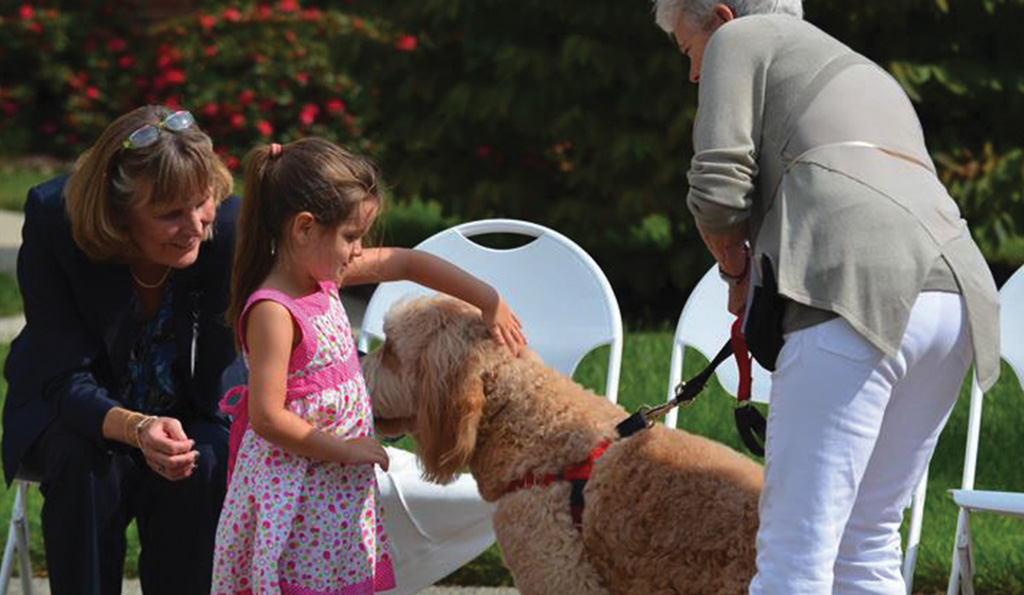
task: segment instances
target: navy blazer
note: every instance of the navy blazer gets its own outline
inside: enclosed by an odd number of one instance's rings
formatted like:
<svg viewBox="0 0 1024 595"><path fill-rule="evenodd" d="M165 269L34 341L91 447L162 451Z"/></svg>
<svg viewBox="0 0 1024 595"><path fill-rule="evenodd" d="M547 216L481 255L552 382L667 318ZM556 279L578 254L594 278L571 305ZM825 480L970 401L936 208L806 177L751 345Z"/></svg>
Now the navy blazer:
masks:
<svg viewBox="0 0 1024 595"><path fill-rule="evenodd" d="M121 405L128 388L128 363L137 328L134 319L137 301L128 266L117 261L91 261L74 241L64 205L63 192L66 175L31 188L26 201L22 245L18 253L17 276L23 299L26 325L13 342L3 371L9 386L3 410L2 460L6 482L10 485L33 442L58 417L81 434L96 441L101 448L108 448L102 434L102 423L110 408ZM232 329L223 318L228 304L235 229L240 199L233 195L218 207L213 239L203 242L196 263L170 276L177 357L172 368L180 402L187 418L198 417L226 420L217 412L223 370L236 358Z"/></svg>

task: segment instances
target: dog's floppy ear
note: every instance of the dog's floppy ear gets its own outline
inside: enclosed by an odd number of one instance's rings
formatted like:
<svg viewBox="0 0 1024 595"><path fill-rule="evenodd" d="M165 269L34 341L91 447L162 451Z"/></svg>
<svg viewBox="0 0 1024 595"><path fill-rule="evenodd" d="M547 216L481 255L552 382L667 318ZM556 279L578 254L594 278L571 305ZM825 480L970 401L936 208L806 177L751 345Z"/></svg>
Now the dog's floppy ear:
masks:
<svg viewBox="0 0 1024 595"><path fill-rule="evenodd" d="M415 433L425 478L438 483L449 483L454 480L460 469L469 462L475 446L477 430L484 406L484 397L480 366L482 361L480 349L481 334L487 335L477 312L469 312L455 302L438 303L439 325L428 348L424 350L417 365L420 381L419 409Z"/></svg>

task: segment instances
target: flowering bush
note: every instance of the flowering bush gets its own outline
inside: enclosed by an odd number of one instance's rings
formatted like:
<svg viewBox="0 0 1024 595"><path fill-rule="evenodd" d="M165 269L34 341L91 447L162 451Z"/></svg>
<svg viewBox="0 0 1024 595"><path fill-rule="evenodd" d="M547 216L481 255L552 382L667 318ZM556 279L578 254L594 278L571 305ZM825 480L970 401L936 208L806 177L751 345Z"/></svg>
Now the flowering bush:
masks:
<svg viewBox="0 0 1024 595"><path fill-rule="evenodd" d="M155 103L190 109L215 142L230 168L237 169L244 153L256 142L285 142L309 135L323 136L364 151L374 151L374 142L362 134L362 112L373 96L348 74L346 66L362 59L416 51L415 37L390 33L371 20L332 10L305 8L296 0L218 6L210 1L200 11L147 28L134 26L142 9L134 0L106 2L31 4L3 2L0 17L0 124L7 150L73 155L86 148L112 118L142 104Z"/></svg>

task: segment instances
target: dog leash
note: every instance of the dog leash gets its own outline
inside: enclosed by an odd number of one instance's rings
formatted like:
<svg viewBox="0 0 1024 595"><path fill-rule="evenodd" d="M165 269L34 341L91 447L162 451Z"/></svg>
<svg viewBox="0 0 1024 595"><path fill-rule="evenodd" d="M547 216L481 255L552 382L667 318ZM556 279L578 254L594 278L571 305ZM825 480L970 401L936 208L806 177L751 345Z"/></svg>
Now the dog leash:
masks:
<svg viewBox="0 0 1024 595"><path fill-rule="evenodd" d="M675 387L673 398L665 403L656 407L644 406L615 426L619 438L625 438L651 427L657 418L678 406L690 404L700 393L715 370L720 364L731 356L736 356L740 379L737 394L737 406L734 410L734 419L741 439L750 452L758 456L764 456L764 444L766 433L766 419L750 402L752 379L752 367L742 330L742 317L738 317L732 326L729 339L707 366L693 378L681 382Z"/></svg>

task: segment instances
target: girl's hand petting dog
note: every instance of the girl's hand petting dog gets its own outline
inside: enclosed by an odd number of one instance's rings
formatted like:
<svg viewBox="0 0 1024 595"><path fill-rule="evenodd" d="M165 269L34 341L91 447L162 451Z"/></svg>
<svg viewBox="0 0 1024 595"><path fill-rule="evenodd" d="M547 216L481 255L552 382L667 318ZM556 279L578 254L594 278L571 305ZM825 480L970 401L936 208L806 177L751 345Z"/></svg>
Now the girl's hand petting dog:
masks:
<svg viewBox="0 0 1024 595"><path fill-rule="evenodd" d="M389 457L384 447L374 439L368 436L344 440L344 458L341 462L345 464L364 464L368 463L372 464L379 465L383 471L387 471L389 466Z"/></svg>
<svg viewBox="0 0 1024 595"><path fill-rule="evenodd" d="M513 355L518 356L526 344L526 338L522 332L521 323L518 317L508 306L504 299L499 296L494 305L493 310L489 308L482 312L484 321L492 337L497 343L506 347L511 351Z"/></svg>

